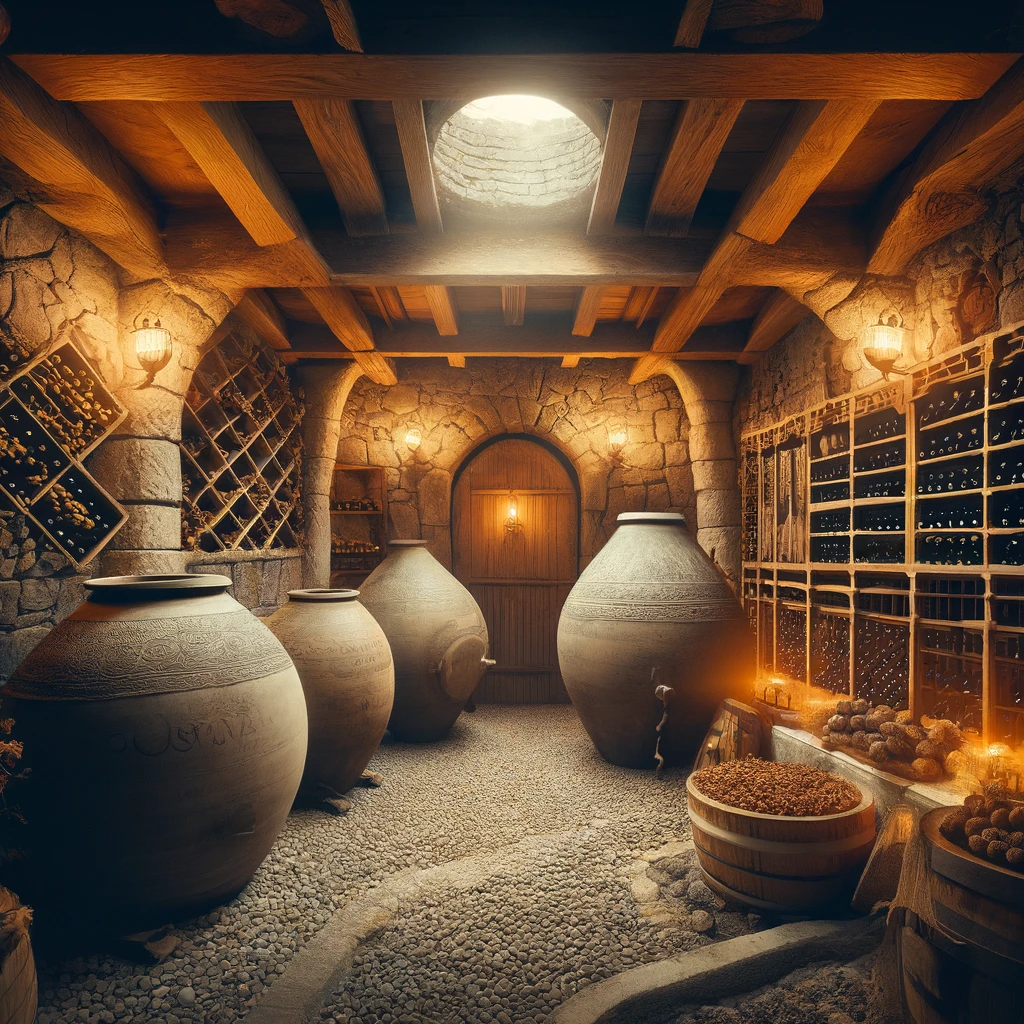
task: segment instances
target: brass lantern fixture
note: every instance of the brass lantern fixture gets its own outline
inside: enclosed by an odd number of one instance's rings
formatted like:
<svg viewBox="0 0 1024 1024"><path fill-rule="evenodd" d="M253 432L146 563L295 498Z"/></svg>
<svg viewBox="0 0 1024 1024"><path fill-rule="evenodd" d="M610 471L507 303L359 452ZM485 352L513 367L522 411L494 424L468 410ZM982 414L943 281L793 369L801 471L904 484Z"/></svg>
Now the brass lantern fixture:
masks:
<svg viewBox="0 0 1024 1024"><path fill-rule="evenodd" d="M609 428L609 446L610 456L613 463L620 464L623 458L623 449L628 440L628 432L625 426L621 425L616 425Z"/></svg>
<svg viewBox="0 0 1024 1024"><path fill-rule="evenodd" d="M523 525L518 515L518 502L516 497L514 491L510 490L508 494L508 516L503 524L508 534L516 534L522 532Z"/></svg>
<svg viewBox="0 0 1024 1024"><path fill-rule="evenodd" d="M895 363L903 356L906 331L903 325L903 318L894 310L882 310L877 324L871 325L865 329L862 340L862 350L865 360L882 374L883 380L889 380L891 374L904 374L908 371L895 369Z"/></svg>
<svg viewBox="0 0 1024 1024"><path fill-rule="evenodd" d="M149 317L144 317L140 327L137 319L133 333L135 354L140 366L146 373L146 378L136 389L142 389L153 384L156 374L168 364L173 352L173 344L170 332L162 326L158 316L151 327Z"/></svg>

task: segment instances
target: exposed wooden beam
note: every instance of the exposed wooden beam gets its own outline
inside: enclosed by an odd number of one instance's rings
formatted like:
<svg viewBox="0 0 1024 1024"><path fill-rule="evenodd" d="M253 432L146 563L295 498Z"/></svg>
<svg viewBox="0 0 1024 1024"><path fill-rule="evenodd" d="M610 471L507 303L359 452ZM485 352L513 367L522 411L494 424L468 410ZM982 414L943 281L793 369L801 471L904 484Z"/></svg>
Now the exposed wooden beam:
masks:
<svg viewBox="0 0 1024 1024"><path fill-rule="evenodd" d="M780 289L774 293L754 319L740 362L755 362L763 352L771 347L809 314L808 308L788 293Z"/></svg>
<svg viewBox="0 0 1024 1024"><path fill-rule="evenodd" d="M732 230L754 240L769 243L776 242L864 127L879 104L875 100L806 101L798 104L776 139L752 180L745 190L730 220Z"/></svg>
<svg viewBox="0 0 1024 1024"><path fill-rule="evenodd" d="M673 46L694 49L699 47L712 6L713 0L687 0L678 26Z"/></svg>
<svg viewBox="0 0 1024 1024"><path fill-rule="evenodd" d="M57 102L6 58L0 56L0 154L41 186L36 201L56 220L79 231L115 261L138 276L149 277L159 274L164 262L156 205L143 183L89 121L69 104Z"/></svg>
<svg viewBox="0 0 1024 1024"><path fill-rule="evenodd" d="M638 100L613 100L601 165L593 200L587 229L589 234L605 234L613 229L630 160L642 103Z"/></svg>
<svg viewBox="0 0 1024 1024"><path fill-rule="evenodd" d="M1024 61L1018 61L981 99L954 107L939 123L913 163L892 183L875 209L869 271L890 275L899 273L918 251L983 215L989 202L979 192L990 180L1024 153Z"/></svg>
<svg viewBox="0 0 1024 1024"><path fill-rule="evenodd" d="M576 368L580 361L580 355L566 355L562 357L561 368Z"/></svg>
<svg viewBox="0 0 1024 1024"><path fill-rule="evenodd" d="M363 49L357 23L350 4L348 0L320 0L330 23L332 34L338 45L347 50L361 53Z"/></svg>
<svg viewBox="0 0 1024 1024"><path fill-rule="evenodd" d="M214 102L194 103L157 103L155 111L194 159L256 243L262 246L279 244L293 240L304 233L301 219L290 196L250 128L234 104Z"/></svg>
<svg viewBox="0 0 1024 1024"><path fill-rule="evenodd" d="M591 335L597 322L597 318L604 289L599 286L589 286L582 289L577 300L572 329L572 335L586 337Z"/></svg>
<svg viewBox="0 0 1024 1024"><path fill-rule="evenodd" d="M426 300L438 332L441 336L452 336L459 334L459 315L453 292L449 287L442 285L429 285L424 288Z"/></svg>
<svg viewBox="0 0 1024 1024"><path fill-rule="evenodd" d="M370 286L384 318L390 328L394 322L408 319L407 314L397 288L386 286Z"/></svg>
<svg viewBox="0 0 1024 1024"><path fill-rule="evenodd" d="M442 232L443 227L426 130L422 100L394 100L393 107L402 154L418 228L426 232Z"/></svg>
<svg viewBox="0 0 1024 1024"><path fill-rule="evenodd" d="M347 234L353 236L383 234L389 232L384 197L376 169L369 155L355 109L351 101L326 99L295 100L294 106L327 178L342 216Z"/></svg>
<svg viewBox="0 0 1024 1024"><path fill-rule="evenodd" d="M618 321L598 323L591 337L583 339L570 335L571 320L564 314L538 314L525 327L507 327L490 314L464 315L458 338L440 338L430 323L407 321L380 336L376 352L389 358L520 357L635 358L650 347L654 326L638 331L629 324ZM735 360L742 351L749 331L749 321L701 327L679 358L718 358ZM294 351L300 358L347 358L352 354L326 326L292 321L288 325Z"/></svg>
<svg viewBox="0 0 1024 1024"><path fill-rule="evenodd" d="M321 315L330 331L353 356L376 383L393 384L398 381L393 369L379 352L375 350L373 334L368 319L350 291L342 287L326 288L305 288L303 293Z"/></svg>
<svg viewBox="0 0 1024 1024"><path fill-rule="evenodd" d="M520 326L524 324L527 292L526 285L502 285L501 290L501 297L504 322L506 326Z"/></svg>
<svg viewBox="0 0 1024 1024"><path fill-rule="evenodd" d="M290 346L285 320L272 298L263 289L251 289L246 293L233 310L235 316L245 323L276 350L287 350Z"/></svg>
<svg viewBox="0 0 1024 1024"><path fill-rule="evenodd" d="M645 229L648 234L681 237L687 234L696 208L726 140L743 106L743 100L727 99L693 99L683 104L676 119L652 194Z"/></svg>
<svg viewBox="0 0 1024 1024"><path fill-rule="evenodd" d="M715 0L707 25L707 31L726 32L736 42L765 44L784 42L810 32L819 24L823 14L823 0L731 0Z"/></svg>
<svg viewBox="0 0 1024 1024"><path fill-rule="evenodd" d="M280 39L290 39L310 32L311 22L308 12L296 5L285 0L214 0L216 8L223 16L237 19L265 34Z"/></svg>
<svg viewBox="0 0 1024 1024"><path fill-rule="evenodd" d="M647 317L660 289L656 285L647 287L633 287L623 308L622 319L634 322L637 329L643 324Z"/></svg>
<svg viewBox="0 0 1024 1024"><path fill-rule="evenodd" d="M606 99L725 98L752 99L891 99L958 100L979 98L1020 55L1013 53L848 53L839 58L833 53L758 53L397 55L263 53L199 55L161 54L98 55L20 54L15 61L57 99L76 101L122 99L149 100L289 101L307 97L417 101L424 97L466 97L523 91L551 95L599 96Z"/></svg>
<svg viewBox="0 0 1024 1024"><path fill-rule="evenodd" d="M466 355L460 355L450 354L447 358L449 366L453 368L466 368Z"/></svg>

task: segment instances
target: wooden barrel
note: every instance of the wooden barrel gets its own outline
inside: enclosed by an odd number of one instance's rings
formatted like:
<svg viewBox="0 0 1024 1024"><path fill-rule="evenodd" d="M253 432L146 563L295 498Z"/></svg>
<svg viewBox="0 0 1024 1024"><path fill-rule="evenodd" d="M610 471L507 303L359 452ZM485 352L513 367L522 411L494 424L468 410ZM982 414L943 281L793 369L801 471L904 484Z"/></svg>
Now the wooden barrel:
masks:
<svg viewBox="0 0 1024 1024"><path fill-rule="evenodd" d="M35 962L27 929L17 927L6 941L0 940L0 1024L31 1024L35 1020L37 1009L37 983ZM20 906L18 898L8 890L0 887L0 918L4 918L9 912L17 910Z"/></svg>
<svg viewBox="0 0 1024 1024"><path fill-rule="evenodd" d="M1020 1020L1020 984L1024 974L1024 874L981 860L942 837L937 828L949 808L941 808L924 815L920 824L927 857L927 881L936 926L930 925L908 910L897 934L905 1009L913 1024L971 1024L975 1021Z"/></svg>
<svg viewBox="0 0 1024 1024"><path fill-rule="evenodd" d="M875 812L873 798L863 798L855 808L838 814L809 817L770 815L736 808L705 797L697 789L691 776L687 781L689 816L698 859L707 883L727 898L762 910L798 915L826 908L839 909L851 895L875 840Z"/></svg>

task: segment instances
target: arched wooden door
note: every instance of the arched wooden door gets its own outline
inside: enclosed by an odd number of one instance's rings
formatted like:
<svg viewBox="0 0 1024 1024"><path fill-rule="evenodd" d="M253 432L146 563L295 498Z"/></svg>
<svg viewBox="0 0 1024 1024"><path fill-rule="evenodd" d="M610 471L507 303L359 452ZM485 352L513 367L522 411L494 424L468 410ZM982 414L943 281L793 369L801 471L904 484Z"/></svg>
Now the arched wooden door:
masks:
<svg viewBox="0 0 1024 1024"><path fill-rule="evenodd" d="M489 444L471 458L456 480L452 505L452 529L454 572L479 603L488 625L492 656L496 661L476 693L477 701L497 703L548 703L568 701L558 667L556 636L559 612L578 574L579 504L576 486L560 460L539 442L510 437ZM514 505L515 519L510 523L510 505Z"/></svg>

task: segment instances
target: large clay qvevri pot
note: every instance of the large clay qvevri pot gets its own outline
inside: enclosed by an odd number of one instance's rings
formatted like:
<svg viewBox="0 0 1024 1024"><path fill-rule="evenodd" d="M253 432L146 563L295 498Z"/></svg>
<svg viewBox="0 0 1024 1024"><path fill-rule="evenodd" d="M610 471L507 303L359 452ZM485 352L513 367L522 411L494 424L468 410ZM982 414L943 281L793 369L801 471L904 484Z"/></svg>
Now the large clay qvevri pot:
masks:
<svg viewBox="0 0 1024 1024"><path fill-rule="evenodd" d="M394 700L394 666L388 641L380 626L358 600L359 591L348 589L311 589L289 591L289 601L265 621L292 657L302 683L309 720L309 742L299 796L305 802L315 802L347 792L356 783L384 735Z"/></svg>
<svg viewBox="0 0 1024 1024"><path fill-rule="evenodd" d="M471 594L427 551L424 540L390 541L388 555L363 583L360 590L361 602L383 628L391 647L395 666L395 700L388 727L395 739L421 742L442 739L450 730L487 669L488 633L483 615Z"/></svg>
<svg viewBox="0 0 1024 1024"><path fill-rule="evenodd" d="M687 530L683 515L672 513L622 513L615 533L578 579L564 605L558 627L558 656L564 683L586 729L602 757L615 764L630 767L654 767L657 728L665 708L655 691L661 685L672 689L667 695L668 717L661 733L660 752L668 765L692 759L721 700L746 694L752 682L754 670L753 645L742 609L717 569Z"/></svg>
<svg viewBox="0 0 1024 1024"><path fill-rule="evenodd" d="M266 626L225 592L231 580L219 575L120 576L86 581L91 596L51 632L20 665L0 693L3 715L15 718L30 774L18 794L27 823L34 891L23 893L42 916L48 907L89 916L90 922L121 928L162 924L237 894L269 852L294 800L305 761L307 720L301 684L287 652Z"/></svg>

